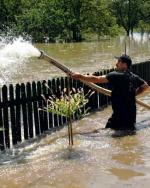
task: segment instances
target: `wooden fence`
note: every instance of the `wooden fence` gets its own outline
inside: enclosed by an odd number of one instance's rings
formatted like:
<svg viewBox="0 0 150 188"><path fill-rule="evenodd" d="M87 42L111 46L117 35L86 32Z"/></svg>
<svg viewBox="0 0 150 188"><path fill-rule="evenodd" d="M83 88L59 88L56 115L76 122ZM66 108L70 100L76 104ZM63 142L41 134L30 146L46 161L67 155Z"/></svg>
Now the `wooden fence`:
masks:
<svg viewBox="0 0 150 188"><path fill-rule="evenodd" d="M63 89L67 87L68 81L66 77L58 78L46 81L39 81L37 82L17 84L14 87L11 83L9 86L3 85L0 91L0 128L3 128L0 132L0 149L2 150L7 148L11 148L19 142L23 142L28 139L35 138L36 136L41 134L48 130L59 127L63 126L66 122L66 118L41 110L46 104L46 103L42 96L44 96L47 98L53 94L58 97ZM109 104L110 98L99 93L95 92L95 94L91 96L88 103L85 107L90 107L91 110L95 110L99 109L103 106ZM133 65L133 72L139 75L147 81L150 81L150 62L144 62L137 64ZM70 79L69 83L71 88L73 87L77 89L78 88L83 87L85 94L89 91L89 88L80 82ZM94 75L103 75L108 73L113 70L105 70L103 71L95 72ZM104 84L99 85L108 89L108 85ZM74 119L76 118L74 115Z"/></svg>

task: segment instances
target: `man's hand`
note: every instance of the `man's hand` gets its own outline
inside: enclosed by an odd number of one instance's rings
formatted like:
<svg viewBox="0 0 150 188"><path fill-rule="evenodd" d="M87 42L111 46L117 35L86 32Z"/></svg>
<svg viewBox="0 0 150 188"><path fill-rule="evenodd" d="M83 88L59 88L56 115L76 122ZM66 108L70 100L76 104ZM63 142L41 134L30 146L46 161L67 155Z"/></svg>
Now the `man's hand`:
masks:
<svg viewBox="0 0 150 188"><path fill-rule="evenodd" d="M69 75L74 79L78 80L82 79L82 77L83 75L77 72L73 72Z"/></svg>

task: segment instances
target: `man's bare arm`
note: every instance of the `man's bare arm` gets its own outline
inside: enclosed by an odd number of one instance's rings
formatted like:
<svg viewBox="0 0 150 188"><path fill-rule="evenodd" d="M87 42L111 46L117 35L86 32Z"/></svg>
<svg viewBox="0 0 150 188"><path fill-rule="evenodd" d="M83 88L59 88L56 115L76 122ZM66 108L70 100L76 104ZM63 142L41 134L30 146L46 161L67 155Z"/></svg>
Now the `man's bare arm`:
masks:
<svg viewBox="0 0 150 188"><path fill-rule="evenodd" d="M79 80L83 81L81 80L94 83L108 83L108 81L105 75L101 76L86 75L85 75L78 73L73 73L72 72L71 77L75 79Z"/></svg>
<svg viewBox="0 0 150 188"><path fill-rule="evenodd" d="M144 84L137 89L136 91L136 95L139 95L146 91L149 87L149 86L145 81Z"/></svg>

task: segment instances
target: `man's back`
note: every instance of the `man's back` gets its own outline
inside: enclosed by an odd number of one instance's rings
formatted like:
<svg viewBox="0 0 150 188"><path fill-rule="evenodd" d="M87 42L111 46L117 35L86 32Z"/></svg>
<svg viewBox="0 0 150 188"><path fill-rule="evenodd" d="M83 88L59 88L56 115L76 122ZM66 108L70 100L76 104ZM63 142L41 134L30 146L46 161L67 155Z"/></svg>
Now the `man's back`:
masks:
<svg viewBox="0 0 150 188"><path fill-rule="evenodd" d="M145 82L144 81L136 75L135 75L131 72L128 70L122 72L116 71L112 72L107 75L107 79L108 79L110 84L112 88L112 97L111 95L113 113L111 118L110 118L108 122L111 121L111 128L117 129L134 129L134 125L136 121L136 106L135 101L136 89L141 85ZM105 126L108 127L110 126L110 125Z"/></svg>

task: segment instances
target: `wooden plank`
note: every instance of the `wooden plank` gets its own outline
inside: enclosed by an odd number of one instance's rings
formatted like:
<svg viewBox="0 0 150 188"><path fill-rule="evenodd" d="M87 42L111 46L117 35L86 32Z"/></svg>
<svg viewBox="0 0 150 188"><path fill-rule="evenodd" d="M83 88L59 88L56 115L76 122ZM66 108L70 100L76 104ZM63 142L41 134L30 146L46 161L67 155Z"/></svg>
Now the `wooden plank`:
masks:
<svg viewBox="0 0 150 188"><path fill-rule="evenodd" d="M60 78L61 92L62 92L61 95L64 95L65 89L66 87L65 82L65 78L63 77ZM67 118L63 116L61 117L62 125L65 125L67 122Z"/></svg>
<svg viewBox="0 0 150 188"><path fill-rule="evenodd" d="M72 79L72 89L74 94L77 93L77 82L79 81ZM75 112L73 115L73 120L77 120L78 118L78 112ZM66 119L66 121L67 121L67 120Z"/></svg>
<svg viewBox="0 0 150 188"><path fill-rule="evenodd" d="M37 89L38 103L39 118L40 128L40 134L43 133L43 99L41 95L42 93L42 86L40 81L38 81L37 84Z"/></svg>
<svg viewBox="0 0 150 188"><path fill-rule="evenodd" d="M9 120L8 105L8 90L6 85L3 85L2 90L2 94L3 110L3 117L4 129L4 133L5 137L4 138L6 147L8 147L9 149L10 145L10 138L9 134L10 134L9 124Z"/></svg>
<svg viewBox="0 0 150 188"><path fill-rule="evenodd" d="M50 130L53 126L54 128L54 115L51 113L47 113L49 114L48 117L48 123L49 121L48 126ZM49 87L48 92L48 97L52 97L52 84L51 80L48 80L48 89Z"/></svg>
<svg viewBox="0 0 150 188"><path fill-rule="evenodd" d="M45 99L43 101L43 107L46 107L47 109L47 102L48 90L47 92L48 88L46 86L47 84L45 80L43 80L42 85L42 92ZM48 129L48 115L47 111L44 110L43 113L43 131L49 130Z"/></svg>
<svg viewBox="0 0 150 188"><path fill-rule="evenodd" d="M83 91L85 87L88 91L88 86L83 83L84 82L78 81L76 83L76 92L79 92L77 91L83 89ZM78 110L75 116L76 119L79 119L79 112ZM88 102L87 105L88 107ZM66 82L66 84L67 84L67 83ZM85 92L84 93L85 95Z"/></svg>
<svg viewBox="0 0 150 188"><path fill-rule="evenodd" d="M35 134L38 135L40 134L40 128L39 115L38 108L38 104L37 100L38 102L37 93L37 86L35 82L33 80L32 85L32 92L34 101L33 104L33 112L34 120L35 130Z"/></svg>
<svg viewBox="0 0 150 188"><path fill-rule="evenodd" d="M8 107L8 90L6 85L5 84L2 88L2 101L4 105L3 108L3 115L4 129L5 141L6 147L8 147L9 149L10 145L10 138L9 134L10 134L9 126Z"/></svg>
<svg viewBox="0 0 150 188"><path fill-rule="evenodd" d="M27 120L28 118L29 133L30 138L33 138L33 118L32 103L32 96L31 92L32 94L31 88L31 84L28 82L26 85L27 99L27 113L28 117Z"/></svg>
<svg viewBox="0 0 150 188"><path fill-rule="evenodd" d="M147 72L148 76L147 81L148 82L150 83L150 62L148 62L147 65L147 70L148 74Z"/></svg>
<svg viewBox="0 0 150 188"><path fill-rule="evenodd" d="M14 146L17 142L17 137L16 122L16 118L15 105L14 92L14 88L12 84L10 84L9 87L9 96L11 104L10 105L10 120L11 124L12 136L12 142Z"/></svg>
<svg viewBox="0 0 150 188"><path fill-rule="evenodd" d="M145 75L146 73L145 79L147 82L150 81L150 62L146 62L144 67Z"/></svg>
<svg viewBox="0 0 150 188"><path fill-rule="evenodd" d="M61 80L62 79L58 78L56 80L56 97L60 99L61 95L61 90L62 92L61 85ZM59 114L57 118L58 120L58 126L61 126L63 124L62 120L62 116L60 115Z"/></svg>
<svg viewBox="0 0 150 188"><path fill-rule="evenodd" d="M4 129L3 131L4 127L3 119L2 108L2 101L1 96L2 94L0 89L0 127L2 130L0 132L0 149L3 150L5 149L4 138Z"/></svg>
<svg viewBox="0 0 150 188"><path fill-rule="evenodd" d="M21 105L22 109L21 114L22 112L23 127L24 134L24 138L26 141L29 137L28 129L29 131L27 116L28 118L27 109L27 100L26 91L26 87L24 83L22 83L21 86L21 94L22 104Z"/></svg>
<svg viewBox="0 0 150 188"><path fill-rule="evenodd" d="M55 97L56 95L56 80L54 79L52 79L52 92L54 95ZM59 125L58 115L56 114L53 115L54 119L54 127L58 127Z"/></svg>
<svg viewBox="0 0 150 188"><path fill-rule="evenodd" d="M20 86L19 84L16 84L16 88L15 92L16 98L16 137L17 141L19 141L20 143L21 139L21 103L20 105L21 102L20 97L21 93Z"/></svg>

